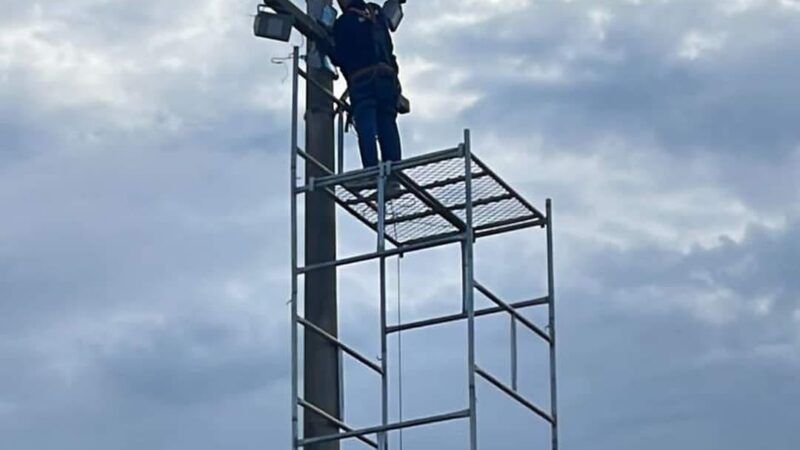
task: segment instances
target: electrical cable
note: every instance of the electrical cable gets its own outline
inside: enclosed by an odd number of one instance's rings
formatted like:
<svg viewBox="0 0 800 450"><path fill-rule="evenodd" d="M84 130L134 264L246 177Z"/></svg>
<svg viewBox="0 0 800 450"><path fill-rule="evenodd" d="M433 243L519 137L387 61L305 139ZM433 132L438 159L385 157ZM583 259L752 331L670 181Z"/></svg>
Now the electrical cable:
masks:
<svg viewBox="0 0 800 450"><path fill-rule="evenodd" d="M403 422L403 381L402 358L402 330L398 330L397 335L398 365L398 421ZM402 255L397 255L396 274L397 296L397 324L402 325L401 292L401 263ZM403 430L401 427L398 432L399 442L399 450L403 450ZM394 200L391 200L390 203L392 219L395 217L395 207ZM393 226L395 237L397 234L397 224L394 222Z"/></svg>
<svg viewBox="0 0 800 450"><path fill-rule="evenodd" d="M290 53L289 55L284 57L280 56L271 57L270 60L271 63L277 65L282 65L284 68L284 75L281 81L282 85L286 80L289 76L288 66L286 62L294 59L293 54Z"/></svg>

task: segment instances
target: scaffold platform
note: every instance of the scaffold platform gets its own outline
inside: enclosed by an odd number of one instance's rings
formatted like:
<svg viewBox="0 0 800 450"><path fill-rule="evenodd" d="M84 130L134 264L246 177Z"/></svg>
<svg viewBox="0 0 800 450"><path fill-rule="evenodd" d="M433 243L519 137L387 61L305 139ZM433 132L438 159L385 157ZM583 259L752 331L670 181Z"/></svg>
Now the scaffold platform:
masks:
<svg viewBox="0 0 800 450"><path fill-rule="evenodd" d="M464 146L431 153L392 163L385 163L386 178L401 188L393 195L387 194L388 210L385 226L385 238L396 247L433 242L463 233L467 226L467 175ZM545 225L546 216L530 204L475 155L471 155L471 169L469 175L471 179L472 225L476 238L518 229ZM325 188L340 206L376 232L379 225L379 209L377 181L380 169L376 168L357 170L334 175L320 163L311 162L331 174L313 180L309 185L301 188L301 192ZM357 188L366 182L372 182L374 188Z"/></svg>

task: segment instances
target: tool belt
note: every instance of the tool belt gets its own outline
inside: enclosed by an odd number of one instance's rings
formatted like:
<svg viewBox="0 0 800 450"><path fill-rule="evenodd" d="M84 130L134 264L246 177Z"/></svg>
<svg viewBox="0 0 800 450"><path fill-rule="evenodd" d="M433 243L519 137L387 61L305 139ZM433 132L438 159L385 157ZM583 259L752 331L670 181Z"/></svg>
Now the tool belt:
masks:
<svg viewBox="0 0 800 450"><path fill-rule="evenodd" d="M377 64L360 69L354 72L350 76L350 82L355 82L367 77L372 77L379 74L398 75L394 68L389 65L385 63L379 63Z"/></svg>
<svg viewBox="0 0 800 450"><path fill-rule="evenodd" d="M395 69L386 63L379 63L374 65L358 70L351 74L349 78L349 83L353 83L361 81L365 79L370 79L375 76L380 74L397 76L397 73ZM411 108L410 101L401 92L398 96L397 110L399 114L408 114Z"/></svg>

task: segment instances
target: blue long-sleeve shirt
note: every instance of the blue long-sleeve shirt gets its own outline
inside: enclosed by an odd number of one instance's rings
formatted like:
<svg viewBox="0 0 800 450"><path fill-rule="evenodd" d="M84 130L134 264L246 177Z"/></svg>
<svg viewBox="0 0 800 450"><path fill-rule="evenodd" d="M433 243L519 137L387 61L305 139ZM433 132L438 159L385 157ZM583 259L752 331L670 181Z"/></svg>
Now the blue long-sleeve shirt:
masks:
<svg viewBox="0 0 800 450"><path fill-rule="evenodd" d="M387 21L379 6L375 4L368 4L362 0L353 0L348 8L335 22L333 32L335 47L331 55L334 63L340 67L346 79L350 81L352 74L362 69L381 63L386 63L397 71L399 70ZM379 11L375 23L367 19L353 9L366 12L370 8L374 8Z"/></svg>

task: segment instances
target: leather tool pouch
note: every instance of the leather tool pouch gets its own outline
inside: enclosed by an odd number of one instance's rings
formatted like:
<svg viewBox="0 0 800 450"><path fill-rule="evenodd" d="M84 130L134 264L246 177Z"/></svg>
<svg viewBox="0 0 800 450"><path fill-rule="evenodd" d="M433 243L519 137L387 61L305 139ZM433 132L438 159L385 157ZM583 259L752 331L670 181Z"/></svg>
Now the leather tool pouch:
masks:
<svg viewBox="0 0 800 450"><path fill-rule="evenodd" d="M401 93L398 98L397 110L399 114L407 114L411 112L411 107L410 100Z"/></svg>

